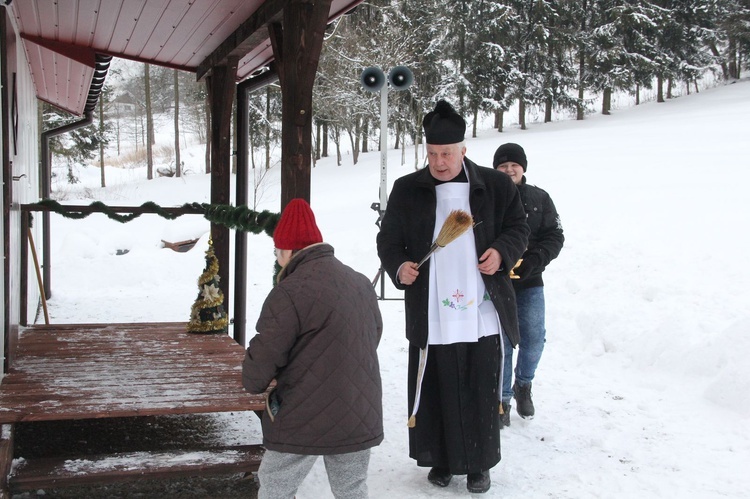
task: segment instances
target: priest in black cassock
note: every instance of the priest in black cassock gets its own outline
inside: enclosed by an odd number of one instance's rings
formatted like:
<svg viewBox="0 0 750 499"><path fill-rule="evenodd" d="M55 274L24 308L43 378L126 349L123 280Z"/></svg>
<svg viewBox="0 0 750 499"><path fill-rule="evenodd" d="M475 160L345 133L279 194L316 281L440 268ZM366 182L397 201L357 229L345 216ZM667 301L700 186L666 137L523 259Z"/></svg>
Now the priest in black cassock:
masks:
<svg viewBox="0 0 750 499"><path fill-rule="evenodd" d="M464 137L466 123L450 104L441 100L423 120L429 166L397 179L390 194L377 239L377 249L382 264L397 288L405 291L406 336L409 342L408 393L410 455L421 467L429 467L428 480L438 486L447 487L454 475L467 475L467 490L476 493L486 492L491 486L490 471L500 460L500 425L498 395L503 356L503 342L499 335L506 334L515 348L519 340L515 297L509 273L526 248L529 231L518 191L509 177L494 169L478 166L467 158ZM432 254L419 268L418 263L428 252L449 213L460 209L472 214L474 228Z"/></svg>

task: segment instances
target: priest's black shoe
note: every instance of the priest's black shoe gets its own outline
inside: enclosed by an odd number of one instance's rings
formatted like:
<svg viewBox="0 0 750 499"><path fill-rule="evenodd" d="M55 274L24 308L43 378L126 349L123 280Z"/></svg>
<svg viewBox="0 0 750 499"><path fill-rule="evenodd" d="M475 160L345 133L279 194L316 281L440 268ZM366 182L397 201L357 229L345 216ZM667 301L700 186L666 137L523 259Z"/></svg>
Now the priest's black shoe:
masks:
<svg viewBox="0 0 750 499"><path fill-rule="evenodd" d="M444 468L436 467L432 467L428 474L428 480L433 484L440 487L447 487L450 483L453 476L448 469Z"/></svg>
<svg viewBox="0 0 750 499"><path fill-rule="evenodd" d="M489 470L488 470L477 473L469 473L467 477L467 490L472 493L483 493L487 492L490 488L491 484L490 474Z"/></svg>

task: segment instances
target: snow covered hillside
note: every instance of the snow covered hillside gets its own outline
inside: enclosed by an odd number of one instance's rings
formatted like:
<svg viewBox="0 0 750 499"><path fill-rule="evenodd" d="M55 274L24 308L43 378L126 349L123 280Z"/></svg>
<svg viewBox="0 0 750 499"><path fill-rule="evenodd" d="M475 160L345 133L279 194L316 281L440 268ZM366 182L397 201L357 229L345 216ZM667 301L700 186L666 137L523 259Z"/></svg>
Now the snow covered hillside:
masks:
<svg viewBox="0 0 750 499"><path fill-rule="evenodd" d="M561 216L566 236L565 248L545 273L548 341L533 387L538 417L528 422L512 413L512 426L502 432L503 460L492 472L493 485L486 498L575 498L748 497L750 450L750 269L750 196L750 81L743 81L657 104L650 103L576 121L532 125L529 130L481 131L477 139L467 139L468 158L488 166L498 145L515 141L525 147L529 160L527 180L549 191ZM196 280L202 270L208 223L197 217L183 217L172 223L150 215L124 225L97 215L75 222L54 215L53 220L51 322L88 322L186 320L197 291ZM407 457L406 344L402 300L381 301L386 330L379 350L383 375L386 441L373 450L369 486L373 498L417 498L467 496L464 479L458 478L445 490L427 483L426 472ZM375 248L376 214L369 206L378 199L380 153L371 151L353 166L348 156L338 168L333 157L319 161L312 173L312 203L323 235L344 262L373 278L379 267ZM66 202L89 203L95 198L117 206L154 201L164 206L209 200L209 177L200 174L146 181L143 169L108 169L109 188L98 189L99 170L91 167L81 174L84 189L69 189ZM266 235L249 236L248 332L271 285L273 243ZM331 497L321 461L297 493L298 499ZM258 209L279 210L279 168L265 177ZM388 182L412 171L413 149L406 149L407 165L401 165L401 151L389 150ZM190 237L203 237L193 250L180 254L161 248L161 240L180 240ZM239 422L227 416L227 427L247 426L247 439L259 439L259 424L251 418ZM184 153L186 166L200 172L204 153L198 148ZM386 298L399 297L389 283Z"/></svg>

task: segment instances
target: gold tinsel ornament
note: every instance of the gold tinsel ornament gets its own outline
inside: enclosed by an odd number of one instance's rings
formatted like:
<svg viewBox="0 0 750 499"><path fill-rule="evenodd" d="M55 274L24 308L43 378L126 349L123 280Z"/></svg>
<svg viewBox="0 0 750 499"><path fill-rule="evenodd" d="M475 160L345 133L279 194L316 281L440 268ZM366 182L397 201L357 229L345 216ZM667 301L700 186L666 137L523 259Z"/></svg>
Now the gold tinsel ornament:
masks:
<svg viewBox="0 0 750 499"><path fill-rule="evenodd" d="M190 319L187 328L188 332L206 334L227 334L228 318L223 306L224 296L219 286L220 276L218 275L219 267L218 260L215 255L212 240L209 238L209 245L206 254L206 266L198 281L198 295L191 309Z"/></svg>

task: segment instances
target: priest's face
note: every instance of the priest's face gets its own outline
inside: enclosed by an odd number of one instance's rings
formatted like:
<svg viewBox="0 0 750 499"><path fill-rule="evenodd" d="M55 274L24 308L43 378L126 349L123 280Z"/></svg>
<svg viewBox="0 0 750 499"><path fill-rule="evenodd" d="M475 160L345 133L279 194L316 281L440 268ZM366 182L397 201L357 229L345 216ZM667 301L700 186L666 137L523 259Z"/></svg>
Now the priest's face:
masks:
<svg viewBox="0 0 750 499"><path fill-rule="evenodd" d="M456 177L461 171L466 150L463 142L459 143L442 145L430 144L426 146L430 173L436 179L442 181L449 181Z"/></svg>

